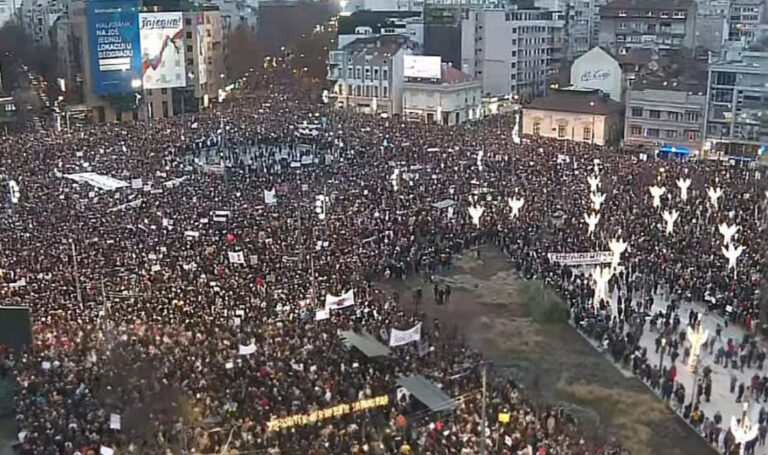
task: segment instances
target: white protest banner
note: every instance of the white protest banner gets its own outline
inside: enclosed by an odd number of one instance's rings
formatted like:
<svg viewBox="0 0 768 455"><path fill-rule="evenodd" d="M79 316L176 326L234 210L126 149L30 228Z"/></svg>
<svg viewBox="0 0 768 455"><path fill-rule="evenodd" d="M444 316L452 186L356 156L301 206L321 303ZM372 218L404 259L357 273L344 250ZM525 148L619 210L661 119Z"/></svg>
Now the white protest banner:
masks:
<svg viewBox="0 0 768 455"><path fill-rule="evenodd" d="M274 189L270 191L264 190L264 197L265 203L271 205L271 204L275 204L277 202L275 193Z"/></svg>
<svg viewBox="0 0 768 455"><path fill-rule="evenodd" d="M197 231L185 231L185 237L189 237L194 238L199 237L200 233Z"/></svg>
<svg viewBox="0 0 768 455"><path fill-rule="evenodd" d="M51 367L51 362L47 361L43 361L41 365L42 369L45 370L49 370Z"/></svg>
<svg viewBox="0 0 768 455"><path fill-rule="evenodd" d="M225 363L225 367L226 369L230 369L234 368L234 363L233 361L229 361Z"/></svg>
<svg viewBox="0 0 768 455"><path fill-rule="evenodd" d="M245 258L243 253L241 252L228 252L228 256L230 263L237 264L245 264Z"/></svg>
<svg viewBox="0 0 768 455"><path fill-rule="evenodd" d="M100 446L100 450L99 455L113 455L115 454L115 450L112 448L111 448L104 446Z"/></svg>
<svg viewBox="0 0 768 455"><path fill-rule="evenodd" d="M142 178L131 179L131 188L134 189L139 189L139 190L143 188L143 182Z"/></svg>
<svg viewBox="0 0 768 455"><path fill-rule="evenodd" d="M407 330L403 330L391 329L390 335L389 346L394 347L406 344L412 342L421 340L421 333L422 323L420 322L412 328Z"/></svg>
<svg viewBox="0 0 768 455"><path fill-rule="evenodd" d="M117 430L121 430L121 417L119 414L111 413L110 416L109 428L112 429Z"/></svg>
<svg viewBox="0 0 768 455"><path fill-rule="evenodd" d="M553 262L565 265L573 266L582 265L592 265L612 262L613 254L609 250L604 252L565 253L548 253L547 256L550 262Z"/></svg>
<svg viewBox="0 0 768 455"><path fill-rule="evenodd" d="M315 313L315 320L318 321L325 320L330 318L330 310L328 309L323 309L321 310L316 310Z"/></svg>
<svg viewBox="0 0 768 455"><path fill-rule="evenodd" d="M339 309L354 305L354 290L351 290L346 293L340 296L335 296L328 294L326 295L325 306L325 310Z"/></svg>
<svg viewBox="0 0 768 455"><path fill-rule="evenodd" d="M241 355L249 355L255 353L257 349L255 343L251 342L252 343L246 346L240 345L238 345L238 354Z"/></svg>

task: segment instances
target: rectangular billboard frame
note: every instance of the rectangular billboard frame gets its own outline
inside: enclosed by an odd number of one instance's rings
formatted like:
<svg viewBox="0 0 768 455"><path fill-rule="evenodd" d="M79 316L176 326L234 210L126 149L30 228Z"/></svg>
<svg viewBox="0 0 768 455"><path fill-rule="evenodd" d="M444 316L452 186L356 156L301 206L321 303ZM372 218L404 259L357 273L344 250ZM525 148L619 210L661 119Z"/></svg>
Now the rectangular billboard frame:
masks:
<svg viewBox="0 0 768 455"><path fill-rule="evenodd" d="M141 90L141 61L138 17L139 5L138 0L100 0L87 2L88 35L90 56L92 91L98 95L123 94Z"/></svg>

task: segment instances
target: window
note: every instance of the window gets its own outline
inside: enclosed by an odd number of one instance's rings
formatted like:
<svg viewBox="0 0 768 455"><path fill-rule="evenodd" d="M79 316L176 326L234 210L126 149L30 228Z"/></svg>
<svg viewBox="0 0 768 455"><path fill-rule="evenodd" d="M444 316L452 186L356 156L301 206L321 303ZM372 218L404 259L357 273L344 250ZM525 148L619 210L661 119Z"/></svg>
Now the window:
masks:
<svg viewBox="0 0 768 455"><path fill-rule="evenodd" d="M163 118L168 118L169 116L169 106L167 101L162 101L162 112Z"/></svg>
<svg viewBox="0 0 768 455"><path fill-rule="evenodd" d="M388 68L384 67L386 68L382 68L382 79L384 80L388 80Z"/></svg>
<svg viewBox="0 0 768 455"><path fill-rule="evenodd" d="M632 107L631 110L631 116L634 117L643 117L643 113L644 109L641 107Z"/></svg>
<svg viewBox="0 0 768 455"><path fill-rule="evenodd" d="M383 86L382 89L382 98L388 98L388 88L387 86Z"/></svg>
<svg viewBox="0 0 768 455"><path fill-rule="evenodd" d="M618 13L619 16L623 17L627 16L627 12L624 10L620 10Z"/></svg>
<svg viewBox="0 0 768 455"><path fill-rule="evenodd" d="M675 130L666 130L665 132L666 138L671 139L673 139L677 137L677 131Z"/></svg>
<svg viewBox="0 0 768 455"><path fill-rule="evenodd" d="M631 125L630 128L630 135L633 136L642 136L642 128L639 126L635 125Z"/></svg>
<svg viewBox="0 0 768 455"><path fill-rule="evenodd" d="M211 37L211 32L210 30L206 30L206 35L207 37Z"/></svg>
<svg viewBox="0 0 768 455"><path fill-rule="evenodd" d="M192 66L193 64L193 60L192 58L188 58L186 61L186 65L188 66Z"/></svg>
<svg viewBox="0 0 768 455"><path fill-rule="evenodd" d="M187 45L186 47L186 51L189 53L193 52L193 48L192 45Z"/></svg>
<svg viewBox="0 0 768 455"><path fill-rule="evenodd" d="M541 123L537 121L533 123L533 127L532 129L533 135L538 136L540 136L541 124Z"/></svg>
<svg viewBox="0 0 768 455"><path fill-rule="evenodd" d="M686 17L686 13L683 11L675 11L673 14L673 18L680 19L682 19Z"/></svg>
<svg viewBox="0 0 768 455"><path fill-rule="evenodd" d="M663 18L669 18L670 14L668 11L663 11L660 13L660 17Z"/></svg>
<svg viewBox="0 0 768 455"><path fill-rule="evenodd" d="M660 119L661 115L661 111L657 110L650 110L649 113L649 117L652 119Z"/></svg>
<svg viewBox="0 0 768 455"><path fill-rule="evenodd" d="M650 128L646 130L646 136L651 137L659 137L659 129L654 128Z"/></svg>
<svg viewBox="0 0 768 455"><path fill-rule="evenodd" d="M379 96L379 87L376 85L374 85L373 88L373 96L378 98Z"/></svg>
<svg viewBox="0 0 768 455"><path fill-rule="evenodd" d="M147 92L147 96L152 96L152 91L151 89L147 89L146 92Z"/></svg>
<svg viewBox="0 0 768 455"><path fill-rule="evenodd" d="M685 114L685 120L688 122L694 123L699 121L699 112L693 111L686 111Z"/></svg>
<svg viewBox="0 0 768 455"><path fill-rule="evenodd" d="M192 33L190 32L186 32L186 39L191 40L192 38Z"/></svg>
<svg viewBox="0 0 768 455"><path fill-rule="evenodd" d="M352 79L353 77L353 69L352 67L348 67L347 70L347 77L348 79Z"/></svg>
<svg viewBox="0 0 768 455"><path fill-rule="evenodd" d="M355 79L361 79L362 72L360 67L356 67L355 70Z"/></svg>
<svg viewBox="0 0 768 455"><path fill-rule="evenodd" d="M168 94L167 93L167 88L162 88L161 90L161 94L164 95Z"/></svg>
<svg viewBox="0 0 768 455"><path fill-rule="evenodd" d="M627 27L627 23L622 21L623 22L619 22L619 28L622 29L626 29Z"/></svg>
<svg viewBox="0 0 768 455"><path fill-rule="evenodd" d="M559 124L557 130L557 137L560 138L565 138L566 136L566 124Z"/></svg>
<svg viewBox="0 0 768 455"><path fill-rule="evenodd" d="M698 139L698 132L693 130L689 130L688 132L687 130L687 137L689 141L697 141Z"/></svg>
<svg viewBox="0 0 768 455"><path fill-rule="evenodd" d="M187 26L191 26L192 24L192 23L191 19L187 18L186 20L185 18L185 25Z"/></svg>
<svg viewBox="0 0 768 455"><path fill-rule="evenodd" d="M590 126L585 126L583 129L583 140L586 141L591 141L593 140L592 135L592 130Z"/></svg>
<svg viewBox="0 0 768 455"><path fill-rule="evenodd" d="M676 121L674 122L680 121L681 117L681 114L677 112L674 112L670 111L668 112L667 113L668 119L671 121Z"/></svg>
<svg viewBox="0 0 768 455"><path fill-rule="evenodd" d="M373 69L373 79L375 80L379 80L379 69L378 67Z"/></svg>

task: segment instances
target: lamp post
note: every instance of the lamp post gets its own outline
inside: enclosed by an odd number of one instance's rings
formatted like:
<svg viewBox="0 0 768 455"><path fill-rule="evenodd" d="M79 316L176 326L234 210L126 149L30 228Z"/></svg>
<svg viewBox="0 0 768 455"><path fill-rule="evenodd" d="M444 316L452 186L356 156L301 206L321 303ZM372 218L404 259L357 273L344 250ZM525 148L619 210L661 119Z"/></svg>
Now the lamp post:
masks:
<svg viewBox="0 0 768 455"><path fill-rule="evenodd" d="M182 130L182 140L184 136L185 125L186 121L185 114L186 114L185 109L185 100L188 86L191 82L194 90L194 83L195 75L193 72L187 73L187 83L182 89L181 107L182 125L181 132Z"/></svg>

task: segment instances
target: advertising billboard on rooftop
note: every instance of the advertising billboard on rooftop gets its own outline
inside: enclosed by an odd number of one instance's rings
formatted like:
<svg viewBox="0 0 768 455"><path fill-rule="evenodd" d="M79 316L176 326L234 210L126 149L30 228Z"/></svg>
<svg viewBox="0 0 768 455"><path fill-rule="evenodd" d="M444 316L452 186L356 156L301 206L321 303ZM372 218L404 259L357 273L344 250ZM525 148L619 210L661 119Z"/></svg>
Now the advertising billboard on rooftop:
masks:
<svg viewBox="0 0 768 455"><path fill-rule="evenodd" d="M87 2L87 14L92 84L93 92L100 95L121 94L140 90L142 85L141 76L141 63L138 15L139 5L137 0L102 0Z"/></svg>
<svg viewBox="0 0 768 455"><path fill-rule="evenodd" d="M441 56L436 56L404 55L404 77L409 78L432 79L441 79Z"/></svg>

